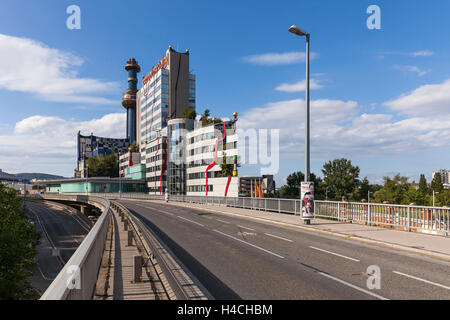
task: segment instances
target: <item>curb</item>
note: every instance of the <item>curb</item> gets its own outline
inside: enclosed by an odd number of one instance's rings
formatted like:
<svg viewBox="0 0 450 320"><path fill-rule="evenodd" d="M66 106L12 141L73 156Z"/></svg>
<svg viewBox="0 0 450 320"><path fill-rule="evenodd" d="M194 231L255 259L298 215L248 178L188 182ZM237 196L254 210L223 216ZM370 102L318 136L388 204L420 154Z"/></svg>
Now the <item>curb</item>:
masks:
<svg viewBox="0 0 450 320"><path fill-rule="evenodd" d="M167 203L168 204L180 207L187 207L195 209L214 212L218 212L224 214L265 222L299 229L306 231L313 232L345 239L348 240L353 240L381 247L398 250L406 252L420 255L450 262L450 255L429 251L413 248L406 247L401 245L370 239L354 235L348 235L337 232L322 230L316 228L310 227L305 227L298 225L282 222L264 218L256 217L249 216L240 214L206 208L197 207L193 206L174 203ZM156 201L154 200L143 200L146 201Z"/></svg>

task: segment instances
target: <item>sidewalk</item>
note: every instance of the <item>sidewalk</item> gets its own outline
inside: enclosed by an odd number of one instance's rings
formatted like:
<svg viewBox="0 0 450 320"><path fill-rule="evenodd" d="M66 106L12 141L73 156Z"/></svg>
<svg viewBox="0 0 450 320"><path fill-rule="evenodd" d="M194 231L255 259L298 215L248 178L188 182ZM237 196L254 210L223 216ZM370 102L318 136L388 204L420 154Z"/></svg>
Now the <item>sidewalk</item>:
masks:
<svg viewBox="0 0 450 320"><path fill-rule="evenodd" d="M203 204L187 203L171 201L167 204L184 207L188 207L220 213L228 214L256 220L260 220L284 226L294 227L300 229L362 242L370 244L427 256L443 260L450 261L450 237L437 236L433 235L395 230L379 227L348 223L322 219L313 219L310 225L305 225L300 217L294 215L230 207L217 205ZM166 202L159 200L149 200L151 201L166 204Z"/></svg>
<svg viewBox="0 0 450 320"><path fill-rule="evenodd" d="M156 274L149 274L143 267L142 274L142 282L137 283L133 281L134 273L134 267L133 263L135 255L139 255L136 245L128 246L128 234L124 229L124 225L117 212L113 209L114 230L112 240L112 251L111 258L112 262L107 295L106 300L167 300L167 296Z"/></svg>

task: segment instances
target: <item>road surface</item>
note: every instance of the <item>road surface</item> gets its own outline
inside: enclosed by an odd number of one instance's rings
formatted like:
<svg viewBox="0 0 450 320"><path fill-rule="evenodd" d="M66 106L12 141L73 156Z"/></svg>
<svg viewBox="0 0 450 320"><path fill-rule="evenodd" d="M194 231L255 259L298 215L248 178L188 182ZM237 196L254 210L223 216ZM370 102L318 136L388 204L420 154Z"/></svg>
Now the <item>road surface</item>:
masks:
<svg viewBox="0 0 450 320"><path fill-rule="evenodd" d="M119 201L132 211L151 230L163 241L184 265L201 283L215 299L392 299L450 299L450 263L339 238L223 214L185 207L169 205L147 201L129 200Z"/></svg>
<svg viewBox="0 0 450 320"><path fill-rule="evenodd" d="M26 213L36 218L34 224L37 231L41 233L41 241L37 248L37 266L35 272L30 280L34 287L42 294L47 288L65 264L70 258L89 231L89 225L64 207L58 204L46 201L26 201Z"/></svg>

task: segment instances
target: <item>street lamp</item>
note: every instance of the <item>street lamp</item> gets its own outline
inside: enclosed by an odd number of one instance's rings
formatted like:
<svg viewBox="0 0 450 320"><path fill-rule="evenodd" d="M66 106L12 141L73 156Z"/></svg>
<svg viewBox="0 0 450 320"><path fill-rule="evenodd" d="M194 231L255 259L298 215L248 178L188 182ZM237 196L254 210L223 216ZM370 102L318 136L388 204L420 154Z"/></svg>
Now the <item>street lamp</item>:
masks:
<svg viewBox="0 0 450 320"><path fill-rule="evenodd" d="M293 24L288 30L293 34L299 36L306 36L306 108L305 131L305 164L304 187L301 187L301 198L303 218L306 224L309 225L311 220L314 216L314 186L313 182L310 182L310 34ZM308 202L305 205L304 202ZM306 208L303 208L304 204Z"/></svg>
<svg viewBox="0 0 450 320"><path fill-rule="evenodd" d="M121 179L122 175L120 163L121 151L119 151L119 162L118 160L119 166L119 198L121 198L122 190Z"/></svg>
<svg viewBox="0 0 450 320"><path fill-rule="evenodd" d="M88 193L88 164L86 160L86 156L85 152L83 152L84 164L85 175L86 181L85 192L87 196Z"/></svg>
<svg viewBox="0 0 450 320"><path fill-rule="evenodd" d="M435 207L435 194L439 194L439 192L435 192L433 189L433 207Z"/></svg>
<svg viewBox="0 0 450 320"><path fill-rule="evenodd" d="M373 192L369 191L368 192L368 203L370 203L370 194L372 193L373 195Z"/></svg>
<svg viewBox="0 0 450 320"><path fill-rule="evenodd" d="M310 176L310 34L306 32L300 28L294 25L289 28L289 32L299 36L306 36L306 119L305 150L305 182L309 182Z"/></svg>

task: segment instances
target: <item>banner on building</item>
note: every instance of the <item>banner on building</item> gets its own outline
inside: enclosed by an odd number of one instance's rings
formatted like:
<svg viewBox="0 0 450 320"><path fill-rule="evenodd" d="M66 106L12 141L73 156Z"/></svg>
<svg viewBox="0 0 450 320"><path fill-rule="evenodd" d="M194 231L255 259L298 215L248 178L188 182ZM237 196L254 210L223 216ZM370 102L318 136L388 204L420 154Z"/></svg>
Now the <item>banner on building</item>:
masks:
<svg viewBox="0 0 450 320"><path fill-rule="evenodd" d="M301 185L301 206L302 218L305 219L313 219L314 217L314 183L312 182L302 182Z"/></svg>

